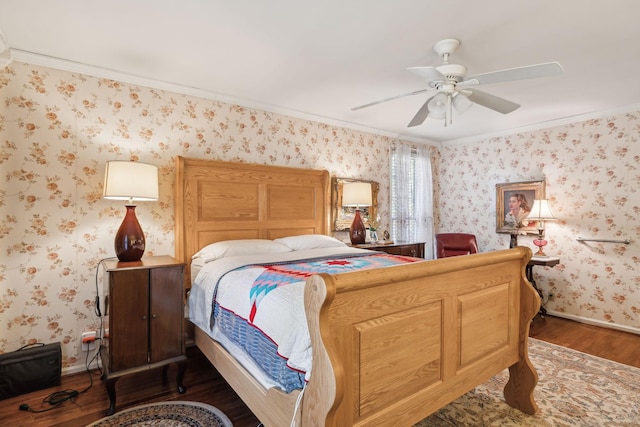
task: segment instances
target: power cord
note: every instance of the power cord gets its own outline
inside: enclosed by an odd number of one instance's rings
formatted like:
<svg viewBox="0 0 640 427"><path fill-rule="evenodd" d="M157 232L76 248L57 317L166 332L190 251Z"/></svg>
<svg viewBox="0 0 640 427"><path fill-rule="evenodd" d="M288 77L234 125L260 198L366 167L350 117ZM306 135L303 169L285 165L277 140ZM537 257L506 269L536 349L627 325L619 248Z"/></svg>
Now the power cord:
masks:
<svg viewBox="0 0 640 427"><path fill-rule="evenodd" d="M81 391L73 390L66 390L54 392L43 399L43 403L49 403L50 407L43 409L37 409L31 408L29 404L24 403L19 406L19 410L37 413L49 411L57 408L67 401L75 402L79 395L84 393L92 387L93 383L93 374L90 369L90 365L95 360L97 364L97 368L101 375L102 371L98 363L99 360L100 350L98 350L89 362L89 353L87 352L85 363L85 367L90 379L90 383L88 387ZM103 262L112 258L104 258L99 261L96 267L95 280L96 293L94 310L96 315L102 320L102 314L100 308L100 301L98 285L98 273ZM99 341L101 338L97 338Z"/></svg>
<svg viewBox="0 0 640 427"><path fill-rule="evenodd" d="M79 396L80 392L73 390L63 390L51 394L43 399L43 404L47 403L52 406L44 409L36 409L32 408L27 404L21 404L19 407L20 410L36 413L44 412L56 409L61 406L64 402L69 401L75 402L75 399Z"/></svg>
<svg viewBox="0 0 640 427"><path fill-rule="evenodd" d="M102 317L102 314L100 308L100 296L98 282L98 277L100 268L104 261L111 259L115 259L115 257L108 257L100 260L96 266L95 277L95 287L96 291L95 302L95 308L94 306L95 313L98 317Z"/></svg>
<svg viewBox="0 0 640 427"><path fill-rule="evenodd" d="M89 352L87 352L85 360L85 367L90 379L90 384L84 389L80 391L70 389L59 391L52 393L43 399L42 404L48 403L50 407L42 409L34 409L28 404L24 403L19 406L19 410L37 413L46 412L60 407L67 401L75 402L79 395L88 391L93 385L93 374L90 368L91 363L95 360L97 364L99 360L100 350L98 350L89 362ZM100 374L103 372L101 368L98 364L97 368Z"/></svg>

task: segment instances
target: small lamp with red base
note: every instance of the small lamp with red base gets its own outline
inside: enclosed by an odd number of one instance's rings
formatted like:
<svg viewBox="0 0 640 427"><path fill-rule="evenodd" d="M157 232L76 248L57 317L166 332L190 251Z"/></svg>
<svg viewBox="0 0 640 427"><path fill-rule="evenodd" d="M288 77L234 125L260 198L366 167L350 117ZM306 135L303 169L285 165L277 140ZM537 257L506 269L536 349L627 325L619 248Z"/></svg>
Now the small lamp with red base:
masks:
<svg viewBox="0 0 640 427"><path fill-rule="evenodd" d="M544 257L548 256L544 252L542 248L548 244L547 240L544 240L545 221L556 220L556 219L550 209L548 200L544 199L535 199L533 205L533 206L526 220L537 221L538 237L533 242L538 249L539 250L533 256Z"/></svg>
<svg viewBox="0 0 640 427"><path fill-rule="evenodd" d="M371 183L367 182L349 182L343 184L342 206L347 207L355 207L354 218L350 228L350 240L353 245L364 244L366 240L366 229L360 213L360 207L367 207L372 205L372 194Z"/></svg>
<svg viewBox="0 0 640 427"><path fill-rule="evenodd" d="M114 248L118 259L123 262L140 261L145 249L145 236L135 214L135 201L158 201L158 172L156 166L140 162L126 161L108 161L105 170L105 178L103 192L103 198L113 200L126 200L126 213L123 221L115 237Z"/></svg>

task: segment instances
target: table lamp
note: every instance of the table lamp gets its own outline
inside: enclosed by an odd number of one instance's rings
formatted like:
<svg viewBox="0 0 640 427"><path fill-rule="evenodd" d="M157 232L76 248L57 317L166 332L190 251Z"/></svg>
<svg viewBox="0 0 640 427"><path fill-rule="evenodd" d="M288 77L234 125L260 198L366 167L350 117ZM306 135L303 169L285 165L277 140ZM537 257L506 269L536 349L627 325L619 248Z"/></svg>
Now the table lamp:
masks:
<svg viewBox="0 0 640 427"><path fill-rule="evenodd" d="M526 220L537 221L538 237L533 241L534 245L538 247L538 251L533 256L547 256L542 249L548 242L543 239L544 235L545 225L543 222L556 219L549 207L548 199L535 199L531 210Z"/></svg>
<svg viewBox="0 0 640 427"><path fill-rule="evenodd" d="M144 234L135 214L135 206L134 201L158 201L158 174L157 167L153 165L139 162L127 161L110 161L106 162L103 198L111 200L126 200L126 213L123 221L115 236L114 248L117 256L120 261L128 262L140 260L145 250L145 239Z"/></svg>
<svg viewBox="0 0 640 427"><path fill-rule="evenodd" d="M360 207L371 206L372 204L372 194L371 183L365 182L352 182L343 184L343 189L342 206L347 207L355 207L355 212L353 221L350 228L350 240L353 245L360 244L364 244L366 240L366 229L360 213Z"/></svg>

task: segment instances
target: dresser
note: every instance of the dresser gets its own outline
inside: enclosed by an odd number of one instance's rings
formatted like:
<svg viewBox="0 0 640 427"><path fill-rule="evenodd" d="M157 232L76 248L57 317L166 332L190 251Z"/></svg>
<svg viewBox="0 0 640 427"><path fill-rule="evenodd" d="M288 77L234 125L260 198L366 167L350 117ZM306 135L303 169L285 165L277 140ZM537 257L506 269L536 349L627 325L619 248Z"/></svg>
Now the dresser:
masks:
<svg viewBox="0 0 640 427"><path fill-rule="evenodd" d="M103 261L105 276L103 281L105 304L105 335L102 341L101 356L103 367L103 375L110 401L108 415L115 413L116 395L115 385L118 379L123 376L159 367L165 367L164 374L169 363L177 363L179 367L177 377L178 391L183 394L186 390L182 383L186 367L183 312L184 300L183 280L185 264L169 256L150 256L134 262L120 262L116 259Z"/></svg>
<svg viewBox="0 0 640 427"><path fill-rule="evenodd" d="M408 256L411 257L424 258L424 254L425 242L419 242L412 243L406 242L397 242L395 243L374 243L357 245L353 245L353 247L378 251L396 255Z"/></svg>

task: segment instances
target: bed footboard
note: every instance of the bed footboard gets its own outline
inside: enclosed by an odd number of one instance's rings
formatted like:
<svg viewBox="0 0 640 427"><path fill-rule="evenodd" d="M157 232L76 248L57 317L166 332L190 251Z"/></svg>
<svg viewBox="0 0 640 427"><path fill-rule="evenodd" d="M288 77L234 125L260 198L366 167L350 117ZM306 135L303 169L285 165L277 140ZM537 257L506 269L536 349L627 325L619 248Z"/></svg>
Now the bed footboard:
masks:
<svg viewBox="0 0 640 427"><path fill-rule="evenodd" d="M528 357L527 345L530 322L538 309L541 300L525 277L524 268L532 255L529 248L520 248L471 255L338 275L318 275L312 277L306 287L305 302L313 349L313 369L311 379L304 393L302 416L302 426L347 426L412 425L508 367L511 378L504 390L507 403L529 414L538 410L532 395L538 377Z"/></svg>

